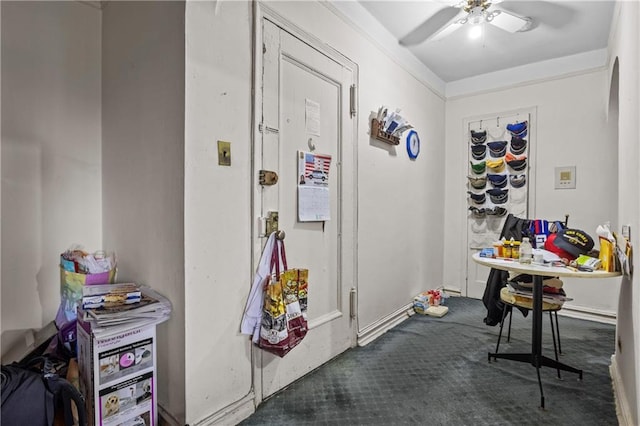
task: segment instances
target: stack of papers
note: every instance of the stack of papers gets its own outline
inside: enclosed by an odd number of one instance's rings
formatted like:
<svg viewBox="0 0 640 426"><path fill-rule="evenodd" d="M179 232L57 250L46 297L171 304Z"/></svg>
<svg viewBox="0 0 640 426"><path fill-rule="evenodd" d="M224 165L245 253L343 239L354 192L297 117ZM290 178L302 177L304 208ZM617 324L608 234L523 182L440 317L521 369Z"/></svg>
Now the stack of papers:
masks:
<svg viewBox="0 0 640 426"><path fill-rule="evenodd" d="M559 291L550 289L543 285L543 291L542 300L549 303L561 305L567 301L572 301L573 299L566 296L566 293L560 287ZM528 298L533 299L533 294L532 285L528 285L511 281L507 283L508 291L512 294Z"/></svg>
<svg viewBox="0 0 640 426"><path fill-rule="evenodd" d="M136 303L141 301L141 294L140 287L134 283L119 283L115 284L110 284L88 285L83 286L82 291L82 309L120 306L120 305Z"/></svg>
<svg viewBox="0 0 640 426"><path fill-rule="evenodd" d="M130 303L110 304L106 304L100 307L92 308L79 306L78 311L78 318L89 324L94 335L98 338L104 337L109 335L121 333L128 330L144 326L161 323L169 319L172 310L170 301L149 287L145 286L139 286L140 298L138 302Z"/></svg>

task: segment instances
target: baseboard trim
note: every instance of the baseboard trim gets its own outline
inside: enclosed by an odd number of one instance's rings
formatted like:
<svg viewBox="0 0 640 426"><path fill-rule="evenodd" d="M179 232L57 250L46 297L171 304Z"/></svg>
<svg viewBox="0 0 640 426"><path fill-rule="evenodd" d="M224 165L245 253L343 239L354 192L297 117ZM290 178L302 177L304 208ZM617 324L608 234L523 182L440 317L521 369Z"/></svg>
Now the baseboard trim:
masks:
<svg viewBox="0 0 640 426"><path fill-rule="evenodd" d="M408 304L368 326L358 333L357 338L357 342L358 346L364 346L370 343L392 328L396 326L414 314L412 302Z"/></svg>
<svg viewBox="0 0 640 426"><path fill-rule="evenodd" d="M559 312L558 310L558 315L565 316L573 318L586 320L615 325L617 324L617 317L615 313L576 306L572 306L565 304Z"/></svg>
<svg viewBox="0 0 640 426"><path fill-rule="evenodd" d="M633 418L623 384L619 369L617 365L615 353L611 358L610 373L612 380L612 385L614 393L614 400L616 408L616 413L618 420L620 426L633 426Z"/></svg>
<svg viewBox="0 0 640 426"><path fill-rule="evenodd" d="M239 423L255 412L254 393L252 390L251 392L238 401L192 424L194 426L207 426L230 425L234 425Z"/></svg>

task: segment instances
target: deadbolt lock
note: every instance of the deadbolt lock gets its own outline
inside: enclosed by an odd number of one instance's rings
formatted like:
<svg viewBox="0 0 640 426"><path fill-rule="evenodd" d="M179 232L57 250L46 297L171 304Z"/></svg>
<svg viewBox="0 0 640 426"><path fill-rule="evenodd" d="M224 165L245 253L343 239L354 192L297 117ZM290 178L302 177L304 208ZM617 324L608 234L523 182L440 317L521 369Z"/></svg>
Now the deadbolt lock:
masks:
<svg viewBox="0 0 640 426"><path fill-rule="evenodd" d="M270 186L276 184L278 180L278 176L276 172L267 170L260 170L259 173L259 184L262 185Z"/></svg>

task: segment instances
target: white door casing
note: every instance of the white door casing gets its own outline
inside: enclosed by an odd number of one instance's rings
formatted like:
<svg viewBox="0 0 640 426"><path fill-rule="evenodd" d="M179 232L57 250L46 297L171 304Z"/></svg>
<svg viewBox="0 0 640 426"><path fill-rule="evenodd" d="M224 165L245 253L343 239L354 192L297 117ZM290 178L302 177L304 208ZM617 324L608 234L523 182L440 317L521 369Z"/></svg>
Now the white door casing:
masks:
<svg viewBox="0 0 640 426"><path fill-rule="evenodd" d="M350 86L356 83L357 71L355 65L337 53L314 47L312 40L301 40L305 34L293 29L295 36L281 28L283 24L279 20L263 18L259 21L261 37L257 38L263 52L256 52L256 81L260 90L256 90L256 119L258 129L255 148L254 174L256 181L260 169L276 171L279 177L277 184L270 186L256 185L254 209L257 217L265 217L269 211L279 211L279 228L286 233L285 244L289 267L309 268L309 285L308 308L309 330L303 342L282 359L254 347L254 376L255 398L259 402L355 344L356 321L350 314L350 290L356 287L355 261L356 215L356 158L355 151L356 120L350 112ZM329 154L332 158L329 174L329 198L331 219L324 222L299 222L297 201L298 169L298 151L310 151L313 145L316 154ZM319 135L309 133L306 125L305 104L308 99L321 106ZM254 231L254 265L258 261L265 239L258 226Z"/></svg>

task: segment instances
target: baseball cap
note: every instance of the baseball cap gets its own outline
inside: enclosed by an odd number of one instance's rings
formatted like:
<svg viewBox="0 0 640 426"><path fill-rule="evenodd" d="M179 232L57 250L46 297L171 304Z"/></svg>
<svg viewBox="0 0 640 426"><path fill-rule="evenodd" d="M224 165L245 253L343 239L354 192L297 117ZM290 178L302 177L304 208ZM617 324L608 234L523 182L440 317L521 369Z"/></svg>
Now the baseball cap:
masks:
<svg viewBox="0 0 640 426"><path fill-rule="evenodd" d="M504 156L506 152L506 149L507 141L494 141L492 142L488 142L487 145L489 149L490 153L490 156L494 158Z"/></svg>
<svg viewBox="0 0 640 426"><path fill-rule="evenodd" d="M511 174L509 177L510 182L512 187L517 188L523 187L526 183L526 174Z"/></svg>
<svg viewBox="0 0 640 426"><path fill-rule="evenodd" d="M482 162L476 163L470 162L471 166L472 172L476 174L480 174L484 173L486 166L486 162L484 161L480 161Z"/></svg>
<svg viewBox="0 0 640 426"><path fill-rule="evenodd" d="M476 144L483 143L485 142L487 138L487 134L486 130L482 131L478 131L470 130L471 138L472 143Z"/></svg>
<svg viewBox="0 0 640 426"><path fill-rule="evenodd" d="M566 228L559 231L554 241L554 244L561 249L571 254L575 259L582 254L587 254L594 246L594 241L588 234L581 230L577 229Z"/></svg>
<svg viewBox="0 0 640 426"><path fill-rule="evenodd" d="M529 122L525 121L523 122L519 122L507 125L506 128L510 133L513 136L524 138L527 134L528 123Z"/></svg>
<svg viewBox="0 0 640 426"><path fill-rule="evenodd" d="M550 252L557 254L561 258L572 260L576 257L555 245L555 240L557 236L557 233L553 233L549 235L544 243L544 249Z"/></svg>
<svg viewBox="0 0 640 426"><path fill-rule="evenodd" d="M486 176L491 184L494 188L502 188L506 187L508 179L508 176L504 174L487 174Z"/></svg>
<svg viewBox="0 0 640 426"><path fill-rule="evenodd" d="M527 165L527 160L525 159L521 159L523 160L511 160L506 162L509 166L509 167L516 171L521 171L526 169Z"/></svg>
<svg viewBox="0 0 640 426"><path fill-rule="evenodd" d="M508 209L499 206L495 206L492 208L487 208L485 211L487 215L500 217L506 215L508 211L506 210Z"/></svg>
<svg viewBox="0 0 640 426"><path fill-rule="evenodd" d="M485 217L486 211L486 209L484 208L479 208L474 206L470 206L469 209L474 217L478 218L482 218Z"/></svg>
<svg viewBox="0 0 640 426"><path fill-rule="evenodd" d="M478 194L468 191L467 191L472 201L478 204L482 204L484 203L486 199L486 195L483 193Z"/></svg>
<svg viewBox="0 0 640 426"><path fill-rule="evenodd" d="M503 171L504 169L504 159L502 158L498 158L500 159L486 161L486 166L494 172L498 173Z"/></svg>
<svg viewBox="0 0 640 426"><path fill-rule="evenodd" d="M492 203L497 204L501 204L505 203L508 199L508 189L503 189L493 188L486 191L485 192L489 194L490 199Z"/></svg>
<svg viewBox="0 0 640 426"><path fill-rule="evenodd" d="M468 177L469 183L473 188L478 189L484 189L486 185L487 181L487 180L486 176L479 177L469 176Z"/></svg>
<svg viewBox="0 0 640 426"><path fill-rule="evenodd" d="M477 160L481 160L485 158L486 150L487 146L483 144L478 144L480 145L472 145L471 148L471 153L473 158Z"/></svg>
<svg viewBox="0 0 640 426"><path fill-rule="evenodd" d="M518 155L522 154L526 151L527 141L526 139L518 138L520 137L513 136L511 140L510 146L510 150L512 154Z"/></svg>

